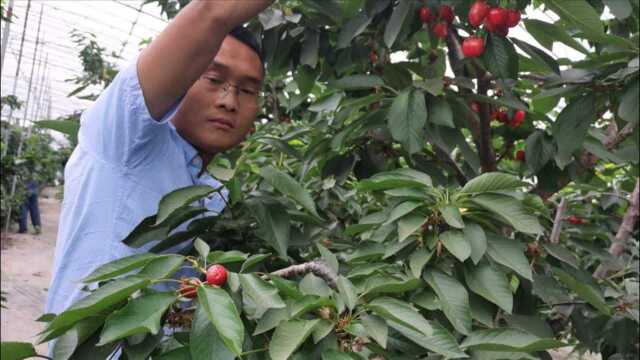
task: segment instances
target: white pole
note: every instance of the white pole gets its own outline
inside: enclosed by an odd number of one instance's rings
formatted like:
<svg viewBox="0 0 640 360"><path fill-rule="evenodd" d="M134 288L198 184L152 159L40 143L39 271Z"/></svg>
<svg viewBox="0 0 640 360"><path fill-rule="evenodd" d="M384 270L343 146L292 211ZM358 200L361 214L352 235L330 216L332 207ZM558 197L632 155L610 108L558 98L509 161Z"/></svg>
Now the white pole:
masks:
<svg viewBox="0 0 640 360"><path fill-rule="evenodd" d="M0 58L0 74L3 68L6 51L9 38L10 26L12 22L13 10L14 0L9 0L7 10L7 14L6 18L7 18L3 32L1 49Z"/></svg>
<svg viewBox="0 0 640 360"><path fill-rule="evenodd" d="M18 82L22 59L24 43L25 38L27 29L29 13L30 13L31 0L28 0L25 18L22 35L21 39L17 66L13 86L12 95L16 95L17 84ZM11 124L14 108L10 108L9 114L7 120L8 125L8 129L3 140L4 148L3 146L2 157L6 156L8 149L9 145L9 141L12 134L11 128L12 122ZM35 53L34 56L35 59Z"/></svg>
<svg viewBox="0 0 640 360"><path fill-rule="evenodd" d="M33 59L28 89L27 92L27 96L24 113L23 120L26 124L26 116L27 116L33 79L35 65L35 61L38 53L38 48L40 44L40 35L41 23L43 12L43 4L41 4L41 8L40 13L37 33ZM22 129L19 123L20 135L20 140L16 154L16 158L20 158L25 137L22 133ZM17 181L17 176L14 174L12 178L12 182L11 191L9 197L10 201L14 198ZM7 233L9 229L12 209L9 206L7 213L5 221L5 233ZM42 56L40 56L40 61L37 68L40 68L40 64Z"/></svg>

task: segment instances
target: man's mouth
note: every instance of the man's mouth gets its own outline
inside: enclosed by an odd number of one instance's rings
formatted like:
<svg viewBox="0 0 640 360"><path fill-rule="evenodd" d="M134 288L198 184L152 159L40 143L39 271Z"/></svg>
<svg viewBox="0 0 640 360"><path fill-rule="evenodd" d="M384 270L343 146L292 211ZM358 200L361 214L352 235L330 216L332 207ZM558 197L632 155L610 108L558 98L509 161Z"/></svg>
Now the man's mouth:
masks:
<svg viewBox="0 0 640 360"><path fill-rule="evenodd" d="M227 119L221 118L211 118L207 121L211 123L216 127L217 127L221 129L233 129L234 125L232 121Z"/></svg>

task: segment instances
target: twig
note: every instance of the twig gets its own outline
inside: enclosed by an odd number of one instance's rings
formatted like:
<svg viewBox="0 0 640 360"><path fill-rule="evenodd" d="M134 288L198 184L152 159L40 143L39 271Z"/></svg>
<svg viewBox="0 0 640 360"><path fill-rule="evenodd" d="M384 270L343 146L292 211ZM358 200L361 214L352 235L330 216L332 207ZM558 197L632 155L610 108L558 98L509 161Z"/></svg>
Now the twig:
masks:
<svg viewBox="0 0 640 360"><path fill-rule="evenodd" d="M550 243L555 244L559 243L559 239L564 215L567 205L566 199L563 196L557 208L552 230L549 240Z"/></svg>
<svg viewBox="0 0 640 360"><path fill-rule="evenodd" d="M617 258L620 257L625 250L629 239L633 231L639 214L640 200L639 198L640 194L640 179L637 179L635 187L629 198L629 206L624 216L615 238L609 249L609 253ZM600 279L604 278L609 270L606 265L602 264L595 271L593 276Z"/></svg>
<svg viewBox="0 0 640 360"><path fill-rule="evenodd" d="M337 289L337 274L322 260L313 260L313 261L301 264L293 265L283 269L281 269L271 273L271 275L279 276L284 278L288 278L294 276L304 275L310 272L321 278L333 289Z"/></svg>

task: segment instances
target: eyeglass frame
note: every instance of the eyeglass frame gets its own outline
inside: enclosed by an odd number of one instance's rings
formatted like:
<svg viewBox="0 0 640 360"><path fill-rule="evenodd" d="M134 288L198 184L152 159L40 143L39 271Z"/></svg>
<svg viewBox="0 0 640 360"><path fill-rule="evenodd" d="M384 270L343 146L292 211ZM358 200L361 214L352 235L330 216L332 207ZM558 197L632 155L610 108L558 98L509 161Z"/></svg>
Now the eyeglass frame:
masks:
<svg viewBox="0 0 640 360"><path fill-rule="evenodd" d="M236 88L235 93L238 99L238 103L244 104L246 100L242 100L241 95L248 93L243 93L243 90L240 85L234 84L220 76L204 75L199 79L207 81L208 85L214 87L213 91L219 96L219 100L223 99L229 92L230 88ZM262 95L262 89L255 89L257 90L250 89L251 91L255 91L255 94L249 94L252 95L251 104L255 105L257 106ZM214 83L216 80L219 84ZM223 90L222 94L219 90Z"/></svg>

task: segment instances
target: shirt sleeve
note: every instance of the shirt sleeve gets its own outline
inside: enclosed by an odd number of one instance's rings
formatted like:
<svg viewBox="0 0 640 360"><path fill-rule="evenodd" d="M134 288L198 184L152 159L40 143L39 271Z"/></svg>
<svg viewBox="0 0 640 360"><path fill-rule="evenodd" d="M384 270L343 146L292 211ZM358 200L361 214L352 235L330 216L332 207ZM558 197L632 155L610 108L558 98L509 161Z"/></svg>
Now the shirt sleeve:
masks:
<svg viewBox="0 0 640 360"><path fill-rule="evenodd" d="M112 164L131 168L143 166L162 156L170 144L170 126L168 122L176 113L180 100L160 119L154 119L147 108L139 82L136 59L117 75L112 82L99 97L93 105L82 114L79 135L79 145L100 159Z"/></svg>

